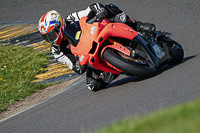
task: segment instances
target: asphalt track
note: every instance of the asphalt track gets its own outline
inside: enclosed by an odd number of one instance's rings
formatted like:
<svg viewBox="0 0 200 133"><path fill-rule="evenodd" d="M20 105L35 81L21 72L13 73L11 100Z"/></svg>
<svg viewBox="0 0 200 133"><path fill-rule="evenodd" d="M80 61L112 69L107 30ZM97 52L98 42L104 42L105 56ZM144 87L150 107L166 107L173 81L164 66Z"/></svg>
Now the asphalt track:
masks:
<svg viewBox="0 0 200 133"><path fill-rule="evenodd" d="M183 62L173 67L165 67L154 77L147 79L138 79L134 77L130 77L122 76L117 79L109 86L105 89L95 93L87 90L85 87L85 80L84 76L75 84L66 88L60 93L40 103L21 113L10 118L6 119L0 121L0 132L5 133L47 132L49 133L68 132L72 133L79 132L85 132L92 131L101 127L106 126L115 121L120 120L129 116L137 116L142 114L151 112L195 99L199 98L200 94L200 84L199 80L200 68L200 59L199 55L200 51L200 26L199 22L200 18L200 0L170 0L166 1L160 0L142 0L127 0L117 1L107 0L105 1L98 1L104 3L114 3L118 5L128 14L136 19L145 22L151 22L156 24L158 29L169 31L173 34L173 39L177 40L184 47L185 55ZM45 0L41 1L37 0L22 0L18 1L12 0L7 1L1 1L0 4L1 15L0 20L1 24L17 22L36 22L43 13L51 9L56 9L63 15L86 8L90 4L95 1L89 0L76 0L70 1L60 0L60 2L51 0Z"/></svg>

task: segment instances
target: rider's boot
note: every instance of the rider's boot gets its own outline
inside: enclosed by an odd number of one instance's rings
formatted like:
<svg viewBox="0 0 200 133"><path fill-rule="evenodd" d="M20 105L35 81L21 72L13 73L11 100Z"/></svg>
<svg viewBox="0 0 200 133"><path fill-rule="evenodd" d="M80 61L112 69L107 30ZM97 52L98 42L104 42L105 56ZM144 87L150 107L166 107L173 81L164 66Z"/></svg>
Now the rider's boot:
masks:
<svg viewBox="0 0 200 133"><path fill-rule="evenodd" d="M95 69L90 66L87 67L86 80L86 86L89 90L96 91L101 90L99 89L107 88L105 87L115 79L119 76L116 74L114 74L107 72L100 71Z"/></svg>
<svg viewBox="0 0 200 133"><path fill-rule="evenodd" d="M86 79L86 86L89 90L96 91L97 91L104 88L109 84L107 83L106 83L102 80L101 76L101 72L97 71L95 71L95 70L88 66L87 68Z"/></svg>
<svg viewBox="0 0 200 133"><path fill-rule="evenodd" d="M139 21L137 21L137 23L136 30L141 32L145 32L150 34L154 34L154 33L156 29L156 28L155 24L149 23L143 23Z"/></svg>
<svg viewBox="0 0 200 133"><path fill-rule="evenodd" d="M136 21L132 19L127 15L126 25L127 24L128 25L137 31L142 32L146 32L150 34L153 34L155 32L156 28L155 24L147 23L143 23L139 21Z"/></svg>

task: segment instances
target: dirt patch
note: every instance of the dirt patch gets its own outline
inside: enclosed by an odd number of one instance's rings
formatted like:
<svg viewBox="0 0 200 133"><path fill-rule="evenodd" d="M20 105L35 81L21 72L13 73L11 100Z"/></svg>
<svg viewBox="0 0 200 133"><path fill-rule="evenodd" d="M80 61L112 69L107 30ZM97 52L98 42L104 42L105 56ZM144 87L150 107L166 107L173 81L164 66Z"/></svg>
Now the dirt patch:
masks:
<svg viewBox="0 0 200 133"><path fill-rule="evenodd" d="M77 77L79 78L72 79L68 81L66 81L63 83L52 86L46 88L41 91L35 93L30 96L27 96L26 98L19 101L8 107L7 110L3 111L0 115L0 119L3 118L10 116L30 106L50 96L58 92L71 84L75 81L81 77Z"/></svg>

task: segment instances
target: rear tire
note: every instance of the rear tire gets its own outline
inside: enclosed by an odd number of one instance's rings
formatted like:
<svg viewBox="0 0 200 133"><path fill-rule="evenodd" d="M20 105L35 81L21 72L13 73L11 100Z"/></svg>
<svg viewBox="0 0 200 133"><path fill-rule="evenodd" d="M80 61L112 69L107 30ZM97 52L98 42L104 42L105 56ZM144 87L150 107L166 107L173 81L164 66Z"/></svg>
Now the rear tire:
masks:
<svg viewBox="0 0 200 133"><path fill-rule="evenodd" d="M150 64L148 65L150 66L145 66L136 64L130 61L123 58L119 55L114 52L113 49L109 49L109 48L105 50L103 54L103 58L109 63L119 69L123 71L124 73L135 76L148 76L152 75L156 73L156 68Z"/></svg>

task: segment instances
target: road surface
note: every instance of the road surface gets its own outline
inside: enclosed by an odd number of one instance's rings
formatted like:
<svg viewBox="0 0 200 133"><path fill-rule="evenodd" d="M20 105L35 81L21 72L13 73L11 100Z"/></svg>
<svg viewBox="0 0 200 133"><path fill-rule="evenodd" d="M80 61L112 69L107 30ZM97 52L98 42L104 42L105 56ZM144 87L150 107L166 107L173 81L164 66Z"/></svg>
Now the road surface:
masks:
<svg viewBox="0 0 200 133"><path fill-rule="evenodd" d="M200 0L170 0L166 1L160 0L155 0L151 1L145 0L123 0L121 1L107 0L106 3L113 3L117 5L130 16L137 20L155 23L158 29L168 31L172 33L174 39L181 43L185 51L185 56L182 63L172 67L166 67L155 76L148 79L138 79L135 77L131 77L121 76L105 89L94 93L86 89L84 76L77 82L71 86L66 88L60 93L38 104L23 112L8 119L1 120L0 127L2 133L7 133L46 132L51 133L60 132L66 132L75 133L92 131L110 124L113 122L123 119L130 116L136 116L172 106L177 104L186 102L200 97L200 84L199 80L200 70L200 59L199 55L200 51L200 26L199 22L200 14ZM61 0L60 1L46 0L41 1L37 0L21 0L19 1L13 0L1 1L0 4L1 15L0 20L1 24L21 22L37 22L43 13L52 9L58 10L65 17L68 13L84 9L95 1L92 0L73 0L69 1ZM104 3L106 2L100 1L98 1Z"/></svg>

